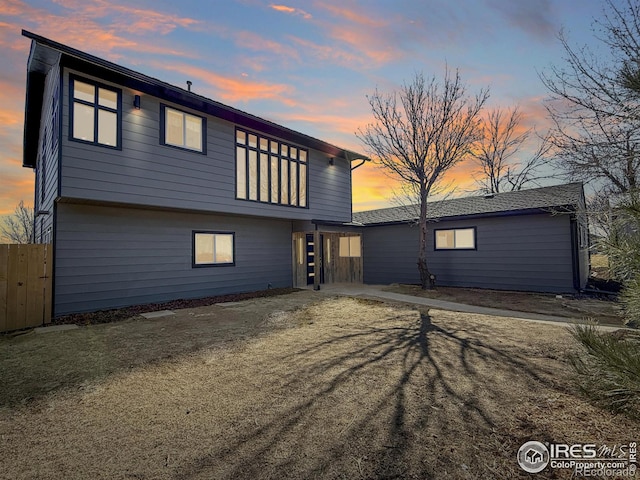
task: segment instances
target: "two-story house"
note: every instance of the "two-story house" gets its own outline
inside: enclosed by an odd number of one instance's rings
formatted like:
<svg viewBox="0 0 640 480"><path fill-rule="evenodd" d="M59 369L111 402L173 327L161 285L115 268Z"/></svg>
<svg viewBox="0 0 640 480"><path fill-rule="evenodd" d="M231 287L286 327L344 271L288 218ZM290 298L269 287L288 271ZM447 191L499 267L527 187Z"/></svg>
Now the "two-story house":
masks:
<svg viewBox="0 0 640 480"><path fill-rule="evenodd" d="M140 304L274 288L344 282L389 283L418 283L416 210L406 206L352 214L351 173L366 157L228 106L183 89L28 32L22 33L33 41L28 62L23 166L35 169L35 241L53 244L53 316ZM589 241L582 184L572 184L435 202L430 207L428 262L440 285L548 292L576 292L585 286L589 272Z"/></svg>
<svg viewBox="0 0 640 480"><path fill-rule="evenodd" d="M23 165L36 170L35 219L36 242L53 244L54 259L53 314L57 316L75 312L229 293L352 279L351 264L359 264L356 280L362 281L359 235L322 232L317 225L351 222L351 169L363 156L198 95L189 89L182 89L23 30L32 43L28 64ZM341 236L349 237L354 255L337 255ZM327 274L319 267L320 247L327 247Z"/></svg>

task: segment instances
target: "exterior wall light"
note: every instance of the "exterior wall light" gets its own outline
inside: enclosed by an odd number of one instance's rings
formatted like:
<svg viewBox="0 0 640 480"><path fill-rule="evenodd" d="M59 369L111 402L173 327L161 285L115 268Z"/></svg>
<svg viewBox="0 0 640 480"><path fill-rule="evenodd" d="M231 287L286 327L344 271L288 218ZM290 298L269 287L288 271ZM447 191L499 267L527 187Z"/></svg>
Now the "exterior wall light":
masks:
<svg viewBox="0 0 640 480"><path fill-rule="evenodd" d="M135 95L134 98L133 106L137 109L140 109L141 107L141 99L140 95Z"/></svg>
<svg viewBox="0 0 640 480"><path fill-rule="evenodd" d="M329 165L333 166L335 164L335 160L332 156L332 158L330 158L329 163Z"/></svg>

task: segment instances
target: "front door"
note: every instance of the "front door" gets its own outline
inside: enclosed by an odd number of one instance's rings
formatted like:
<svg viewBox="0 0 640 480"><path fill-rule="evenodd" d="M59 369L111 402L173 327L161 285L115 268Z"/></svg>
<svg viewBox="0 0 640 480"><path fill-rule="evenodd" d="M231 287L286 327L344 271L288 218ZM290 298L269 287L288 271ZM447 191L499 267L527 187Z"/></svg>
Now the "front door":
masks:
<svg viewBox="0 0 640 480"><path fill-rule="evenodd" d="M320 261L322 255L323 235L320 233L320 244L317 249L314 243L314 234L306 234L306 272L307 270L306 279L307 285L311 285L314 284L315 274L315 269L316 261ZM324 283L324 278L322 264L320 263L318 268L320 277L319 279L319 283Z"/></svg>
<svg viewBox="0 0 640 480"><path fill-rule="evenodd" d="M306 234L306 258L307 280L307 285L310 285L314 283L315 273L315 259L314 238L313 234Z"/></svg>

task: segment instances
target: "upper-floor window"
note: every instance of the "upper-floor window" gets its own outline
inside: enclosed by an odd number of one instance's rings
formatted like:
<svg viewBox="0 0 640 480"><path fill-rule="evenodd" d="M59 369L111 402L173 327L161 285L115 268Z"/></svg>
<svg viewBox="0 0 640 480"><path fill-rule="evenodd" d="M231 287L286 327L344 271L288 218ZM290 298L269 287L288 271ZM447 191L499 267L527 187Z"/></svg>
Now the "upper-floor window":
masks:
<svg viewBox="0 0 640 480"><path fill-rule="evenodd" d="M289 206L306 208L308 204L307 199L307 167L308 151L270 138L236 128L236 198Z"/></svg>
<svg viewBox="0 0 640 480"><path fill-rule="evenodd" d="M71 77L71 92L70 135L71 139L88 143L116 148L120 148L121 91L88 80Z"/></svg>
<svg viewBox="0 0 640 480"><path fill-rule="evenodd" d="M476 248L476 231L474 227L469 228L457 229L443 229L435 230L435 250L442 250L461 249L472 250Z"/></svg>
<svg viewBox="0 0 640 480"><path fill-rule="evenodd" d="M202 117L194 115L169 107L165 105L161 105L161 143L163 144L195 151L205 153L206 137L206 120Z"/></svg>

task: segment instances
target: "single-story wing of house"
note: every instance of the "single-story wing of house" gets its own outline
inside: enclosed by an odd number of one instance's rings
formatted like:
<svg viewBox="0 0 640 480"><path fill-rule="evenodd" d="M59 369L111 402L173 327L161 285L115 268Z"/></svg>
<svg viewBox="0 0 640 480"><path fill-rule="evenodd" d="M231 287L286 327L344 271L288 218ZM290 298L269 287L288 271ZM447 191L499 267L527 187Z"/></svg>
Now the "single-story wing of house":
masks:
<svg viewBox="0 0 640 480"><path fill-rule="evenodd" d="M437 285L559 293L575 292L585 287L589 272L589 239L582 183L569 184L430 202L428 209L428 232L427 259L430 272L436 275ZM363 281L371 284L420 283L417 262L419 230L417 226L418 209L416 205L410 205L353 213L353 224L359 226L363 240Z"/></svg>

